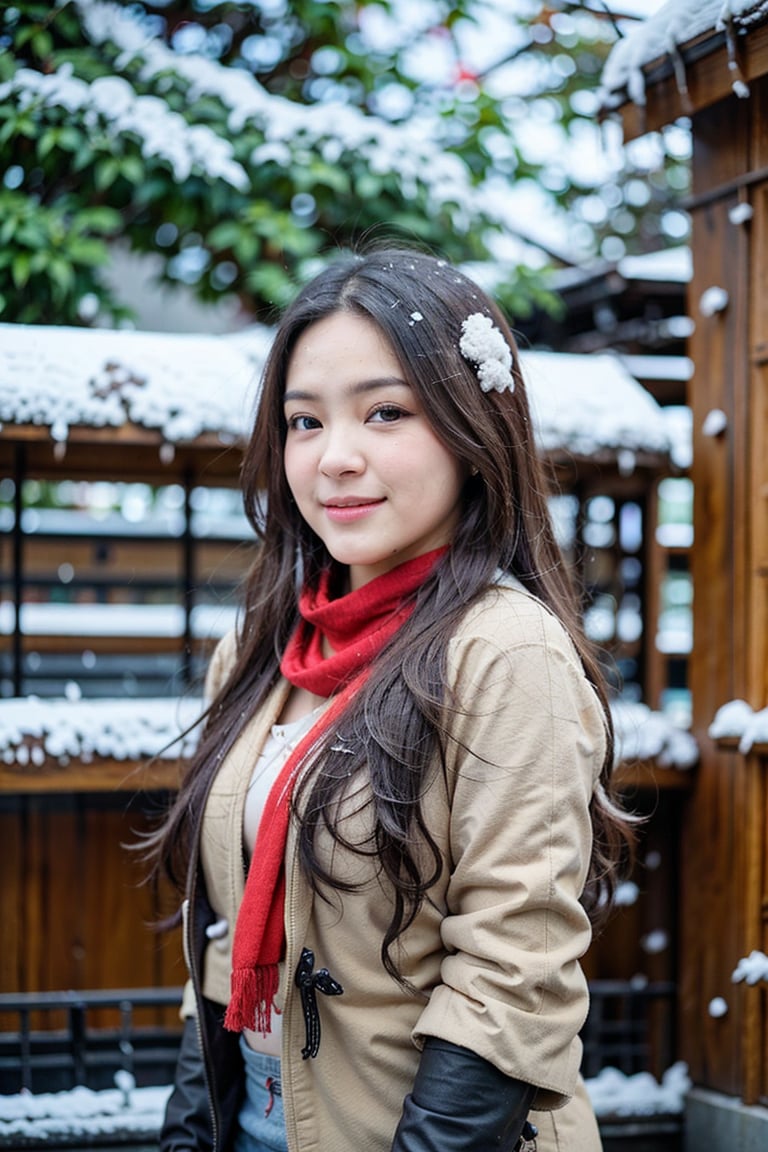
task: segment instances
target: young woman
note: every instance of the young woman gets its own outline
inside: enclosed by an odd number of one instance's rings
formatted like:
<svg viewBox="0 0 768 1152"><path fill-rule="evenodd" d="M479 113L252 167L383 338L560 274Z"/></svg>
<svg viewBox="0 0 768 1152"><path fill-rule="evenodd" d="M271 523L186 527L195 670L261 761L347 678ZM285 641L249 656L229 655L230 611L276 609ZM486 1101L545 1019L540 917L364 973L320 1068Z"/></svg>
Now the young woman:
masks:
<svg viewBox="0 0 768 1152"><path fill-rule="evenodd" d="M247 583L240 627L214 655L207 683L210 703L197 754L156 844L158 863L185 892L185 951L191 977L184 1008L188 1021L161 1144L164 1152L198 1149L307 1152L510 1152L538 1128L538 1150L599 1150L598 1130L579 1074L581 1029L589 1002L579 960L590 942L590 912L605 904L626 826L610 798L611 726L598 671L582 637L570 582L555 541L514 339L500 312L474 283L443 261L411 251L386 250L335 262L302 291L283 319L266 366L259 408L243 468L245 505L261 546Z"/></svg>

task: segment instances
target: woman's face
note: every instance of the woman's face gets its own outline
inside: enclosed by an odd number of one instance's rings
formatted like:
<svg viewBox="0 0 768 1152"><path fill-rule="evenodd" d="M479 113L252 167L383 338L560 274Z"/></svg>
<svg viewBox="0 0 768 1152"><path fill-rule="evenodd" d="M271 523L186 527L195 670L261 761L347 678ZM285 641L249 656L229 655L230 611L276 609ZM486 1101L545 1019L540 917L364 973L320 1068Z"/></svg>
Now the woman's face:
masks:
<svg viewBox="0 0 768 1152"><path fill-rule="evenodd" d="M388 342L371 320L341 311L311 325L297 341L288 365L284 406L288 430L284 453L285 475L300 513L336 561L349 567L350 586L353 590L409 559L448 543L459 520L461 493L467 470L438 439L412 389L405 382L398 360Z"/></svg>

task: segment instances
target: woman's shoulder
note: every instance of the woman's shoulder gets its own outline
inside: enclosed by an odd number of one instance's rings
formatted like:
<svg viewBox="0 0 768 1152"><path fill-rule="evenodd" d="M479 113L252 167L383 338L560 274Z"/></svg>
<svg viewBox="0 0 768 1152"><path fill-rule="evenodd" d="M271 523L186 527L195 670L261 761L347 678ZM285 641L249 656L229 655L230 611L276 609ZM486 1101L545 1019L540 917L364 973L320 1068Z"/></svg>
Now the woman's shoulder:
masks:
<svg viewBox="0 0 768 1152"><path fill-rule="evenodd" d="M586 775L593 779L603 761L606 736L606 720L601 701L565 625L548 606L517 582L503 582L488 588L468 609L449 643L446 671L447 723L458 742L472 743L488 723L494 731L491 739L500 750L489 757L506 755L503 748L511 742L520 748L520 733L524 728L531 740L556 729L561 735L574 734L573 723L589 738L581 748L592 749L584 762Z"/></svg>
<svg viewBox="0 0 768 1152"><path fill-rule="evenodd" d="M497 650L524 649L533 646L559 649L570 659L578 659L574 645L563 623L552 610L513 577L505 576L491 586L469 607L452 638L453 645L471 640L484 641Z"/></svg>
<svg viewBox="0 0 768 1152"><path fill-rule="evenodd" d="M237 630L233 627L218 640L210 660L206 674L204 696L209 702L216 696L226 680L236 660L237 654Z"/></svg>

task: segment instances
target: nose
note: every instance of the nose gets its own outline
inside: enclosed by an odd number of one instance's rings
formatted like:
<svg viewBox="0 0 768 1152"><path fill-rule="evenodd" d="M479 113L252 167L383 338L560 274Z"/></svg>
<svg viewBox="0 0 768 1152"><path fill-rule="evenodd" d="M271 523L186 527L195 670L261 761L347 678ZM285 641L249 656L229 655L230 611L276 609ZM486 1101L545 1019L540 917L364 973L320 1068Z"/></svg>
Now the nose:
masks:
<svg viewBox="0 0 768 1152"><path fill-rule="evenodd" d="M365 466L364 458L355 443L349 429L340 428L336 430L327 430L319 465L321 473L330 477L336 477L347 474L356 475L361 473Z"/></svg>

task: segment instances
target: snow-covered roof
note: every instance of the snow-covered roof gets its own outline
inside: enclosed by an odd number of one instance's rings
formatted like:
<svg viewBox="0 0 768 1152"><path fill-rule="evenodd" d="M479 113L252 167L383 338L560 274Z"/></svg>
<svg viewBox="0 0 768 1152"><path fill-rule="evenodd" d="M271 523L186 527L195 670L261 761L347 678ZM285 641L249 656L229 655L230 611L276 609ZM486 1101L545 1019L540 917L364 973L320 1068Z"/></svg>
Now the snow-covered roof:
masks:
<svg viewBox="0 0 768 1152"><path fill-rule="evenodd" d="M635 255L627 255L618 261L617 270L625 280L645 280L686 283L691 280L693 272L692 252L686 244L673 247L660 249L654 252Z"/></svg>
<svg viewBox="0 0 768 1152"><path fill-rule="evenodd" d="M683 285L691 281L693 268L691 249L686 245L677 245L651 252L625 256L615 262L605 260L556 269L548 275L548 282L555 291L566 292L594 282L613 282L617 275L622 281L631 282L645 281Z"/></svg>
<svg viewBox="0 0 768 1152"><path fill-rule="evenodd" d="M538 442L543 450L552 452L561 447L580 456L592 456L605 449L616 451L644 451L666 455L671 450L671 441L661 408L650 394L629 373L614 354L581 355L577 354L524 351L520 355L527 384Z"/></svg>
<svg viewBox="0 0 768 1152"><path fill-rule="evenodd" d="M157 755L176 741L203 713L202 699L190 696L159 699L43 699L31 696L0 700L0 760L6 763L41 767L49 758L59 761L64 757L89 760L96 756L120 760L137 760ZM640 704L614 703L612 707L617 739L617 756L625 761L654 760L662 767L687 769L699 759L697 745L690 734L675 727L667 717ZM192 752L196 737L194 731L164 754L169 756Z"/></svg>
<svg viewBox="0 0 768 1152"><path fill-rule="evenodd" d="M254 363L233 341L223 337L8 324L0 326L0 423L46 425L55 441L66 441L71 426L116 427L129 423L160 431L167 442L189 441L206 432L218 433L227 442L241 435L247 426L257 390ZM253 346L265 354L272 336L268 329L257 328L252 335Z"/></svg>
<svg viewBox="0 0 768 1152"><path fill-rule="evenodd" d="M54 441L64 444L73 426L116 427L131 424L159 432L166 443L190 441L205 433L215 433L226 443L246 434L251 421L259 381L272 330L260 326L234 336L204 336L21 325L0 325L0 423L23 425L36 424L48 428ZM588 456L625 449L667 455L672 444L659 406L613 355L571 355L525 351L520 355L531 398L539 443L546 452L561 448L575 455Z"/></svg>
<svg viewBox="0 0 768 1152"><path fill-rule="evenodd" d="M71 757L88 762L95 757L123 760L140 760L156 756L174 757L192 752L197 738L195 732L179 739L200 717L203 709L202 699L194 697L181 697L153 699L101 699L95 700L45 699L30 696L0 700L0 760L7 764L37 767L52 759L65 765Z"/></svg>
<svg viewBox="0 0 768 1152"><path fill-rule="evenodd" d="M678 61L680 49L705 34L725 32L727 41L734 36L768 20L768 0L668 0L665 4L644 21L640 22L613 47L603 70L600 96L603 107L617 106L625 96L638 105L645 104L644 67L665 57ZM738 68L734 68L733 88L737 95L747 95L747 90L738 73ZM728 50L735 63L732 48Z"/></svg>
<svg viewBox="0 0 768 1152"><path fill-rule="evenodd" d="M642 380L687 382L692 378L694 369L693 361L689 357L674 355L630 354L620 353L620 359L630 373L636 378Z"/></svg>

